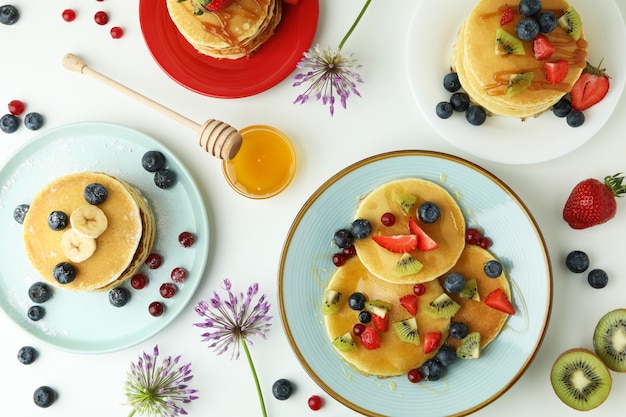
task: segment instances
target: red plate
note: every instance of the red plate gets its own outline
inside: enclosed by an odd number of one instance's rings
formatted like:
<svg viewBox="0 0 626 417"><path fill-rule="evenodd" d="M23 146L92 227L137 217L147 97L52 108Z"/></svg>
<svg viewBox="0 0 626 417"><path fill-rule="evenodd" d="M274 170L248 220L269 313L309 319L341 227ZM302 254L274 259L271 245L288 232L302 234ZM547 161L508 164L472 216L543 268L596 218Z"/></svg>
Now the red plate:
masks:
<svg viewBox="0 0 626 417"><path fill-rule="evenodd" d="M285 79L294 69L305 51L310 47L317 28L319 12L319 0L300 0L299 4L295 5L285 3L281 20L273 36L251 57L234 60L223 59L219 60L198 53L182 36L170 18L165 0L140 0L139 7L140 23L145 42L155 60L165 73L181 85L197 93L219 98L239 98L253 95L265 91Z"/></svg>

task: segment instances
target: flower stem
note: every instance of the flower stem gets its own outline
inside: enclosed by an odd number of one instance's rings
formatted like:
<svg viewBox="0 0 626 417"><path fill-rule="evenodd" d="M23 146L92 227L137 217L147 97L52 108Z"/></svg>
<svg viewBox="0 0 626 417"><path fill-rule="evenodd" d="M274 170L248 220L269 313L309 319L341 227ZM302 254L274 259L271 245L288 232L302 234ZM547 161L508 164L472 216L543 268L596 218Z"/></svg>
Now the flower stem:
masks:
<svg viewBox="0 0 626 417"><path fill-rule="evenodd" d="M371 1L372 0L366 0L366 1L359 14L347 33L346 34L340 43L338 47L339 50L341 50L343 46L354 30L360 21L362 17L367 9Z"/></svg>
<svg viewBox="0 0 626 417"><path fill-rule="evenodd" d="M259 399L262 411L263 417L267 417L267 414L263 397L257 374L247 345L245 339L241 337L241 342L250 366L251 370L256 386L257 392Z"/></svg>
<svg viewBox="0 0 626 417"><path fill-rule="evenodd" d="M132 417L135 413L136 411L137 410L133 408L133 409L128 416L128 417Z"/></svg>

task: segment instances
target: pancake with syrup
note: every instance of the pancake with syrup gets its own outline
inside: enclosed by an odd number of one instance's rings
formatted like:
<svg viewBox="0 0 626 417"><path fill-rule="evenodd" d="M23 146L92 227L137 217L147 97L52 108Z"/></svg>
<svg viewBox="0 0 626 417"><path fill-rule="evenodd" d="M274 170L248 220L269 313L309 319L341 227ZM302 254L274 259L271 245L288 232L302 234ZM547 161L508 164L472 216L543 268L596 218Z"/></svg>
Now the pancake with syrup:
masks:
<svg viewBox="0 0 626 417"><path fill-rule="evenodd" d="M204 12L200 14L193 13L197 5L191 0L167 0L167 6L170 17L181 34L199 53L220 59L237 59L250 55L264 43L272 37L282 15L282 0L237 0L227 8L216 12Z"/></svg>
<svg viewBox="0 0 626 417"><path fill-rule="evenodd" d="M546 79L544 67L546 61L538 61L533 54L532 41L522 41L524 55L496 53L496 33L499 28L517 38L516 25L523 17L518 13L516 4L508 4L500 0L481 0L469 14L459 31L452 55L452 69L458 73L461 84L472 100L491 114L523 118L535 116L547 110L569 91L585 67L587 54L587 42L581 29L580 39L575 40L560 25L550 33L543 33L556 49L548 61L553 62L564 60L568 62L568 73L564 80L557 84L552 84ZM511 96L506 96L511 75L532 72L532 80L529 86ZM553 11L557 17L561 17L570 5L564 0L542 0L543 11ZM501 27L500 20L507 6L514 10L514 20Z"/></svg>
<svg viewBox="0 0 626 417"><path fill-rule="evenodd" d="M33 199L24 221L23 239L27 255L31 263L45 281L61 288L78 291L104 291L121 285L139 270L152 249L156 228L154 216L148 202L137 188L124 181L104 173L90 172L81 172L60 177L46 185ZM98 236L87 240L94 239L95 251L87 257L69 253L66 244L62 243L65 233L78 233L82 239L77 224L73 227L69 221L66 227L61 230L53 230L48 224L48 218L53 211L64 212L69 219L80 207L90 207L84 196L85 186L95 183L100 184L107 190L107 198L95 207L99 208L106 218L104 227ZM60 262L66 262L72 265L76 272L75 280L61 285L53 276L53 270ZM80 251L81 240L76 240L71 251Z"/></svg>

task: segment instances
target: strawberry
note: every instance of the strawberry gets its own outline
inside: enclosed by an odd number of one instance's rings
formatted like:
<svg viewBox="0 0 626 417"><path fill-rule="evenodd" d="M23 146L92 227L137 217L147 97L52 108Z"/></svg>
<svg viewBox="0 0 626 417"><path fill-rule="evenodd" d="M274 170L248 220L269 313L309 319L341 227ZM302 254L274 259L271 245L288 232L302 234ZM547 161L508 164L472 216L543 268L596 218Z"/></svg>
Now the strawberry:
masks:
<svg viewBox="0 0 626 417"><path fill-rule="evenodd" d="M533 39L532 47L534 56L538 61L542 61L547 60L552 56L556 49L550 41L547 36L540 34Z"/></svg>
<svg viewBox="0 0 626 417"><path fill-rule="evenodd" d="M582 229L603 223L615 217L617 206L615 198L620 197L626 192L626 185L621 185L624 177L620 174L604 177L604 182L591 178L581 181L574 187L565 204L563 211L563 219L574 229Z"/></svg>
<svg viewBox="0 0 626 417"><path fill-rule="evenodd" d="M412 234L407 235L394 235L390 236L382 235L375 235L371 237L377 244L391 252L398 253L413 252L418 246L418 237Z"/></svg>
<svg viewBox="0 0 626 417"><path fill-rule="evenodd" d="M503 312L511 315L515 314L515 309L506 295L499 287L497 289L488 294L484 301L484 303L490 307Z"/></svg>
<svg viewBox="0 0 626 417"><path fill-rule="evenodd" d="M429 236L426 233L417 223L413 218L414 217L409 217L409 229L413 235L417 236L417 248L423 251L428 251L436 249L440 246Z"/></svg>
<svg viewBox="0 0 626 417"><path fill-rule="evenodd" d="M544 66L544 70L546 79L550 84L558 84L562 82L567 76L569 69L569 64L567 60L561 60L554 62L546 62Z"/></svg>
<svg viewBox="0 0 626 417"><path fill-rule="evenodd" d="M500 26L504 26L507 24L512 22L514 18L514 13L512 8L507 6L502 15L500 21Z"/></svg>
<svg viewBox="0 0 626 417"><path fill-rule="evenodd" d="M436 331L434 332L427 332L424 336L424 343L423 350L425 354L429 353L433 351L437 348L442 336L440 331Z"/></svg>
<svg viewBox="0 0 626 417"><path fill-rule="evenodd" d="M374 328L370 327L366 327L361 335L360 340L364 348L368 350L372 350L376 349L380 347L380 336Z"/></svg>
<svg viewBox="0 0 626 417"><path fill-rule="evenodd" d="M198 2L205 11L211 12L215 12L223 10L227 8L233 4L235 0L197 0Z"/></svg>
<svg viewBox="0 0 626 417"><path fill-rule="evenodd" d="M413 316L415 316L417 312L417 295L415 294L409 294L402 296L399 300L400 304Z"/></svg>
<svg viewBox="0 0 626 417"><path fill-rule="evenodd" d="M610 86L609 77L605 72L605 68L599 68L601 64L596 68L588 63L579 78L575 83L570 93L572 108L575 110L582 111L601 101L607 94Z"/></svg>
<svg viewBox="0 0 626 417"><path fill-rule="evenodd" d="M385 332L388 330L389 326L389 316L390 315L380 316L376 314L371 315L372 319L372 323L373 325L377 330L381 332Z"/></svg>

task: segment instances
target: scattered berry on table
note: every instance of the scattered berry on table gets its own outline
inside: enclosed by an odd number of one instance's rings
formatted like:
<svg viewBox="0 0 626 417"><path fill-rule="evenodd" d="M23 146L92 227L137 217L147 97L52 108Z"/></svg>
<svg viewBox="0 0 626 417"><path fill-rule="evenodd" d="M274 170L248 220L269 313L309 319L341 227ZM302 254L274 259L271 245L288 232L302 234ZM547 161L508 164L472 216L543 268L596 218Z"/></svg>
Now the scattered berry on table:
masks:
<svg viewBox="0 0 626 417"><path fill-rule="evenodd" d="M479 126L483 124L486 120L487 115L485 111L482 107L475 105L469 105L465 113L466 120L473 126Z"/></svg>
<svg viewBox="0 0 626 417"><path fill-rule="evenodd" d="M57 393L49 386L41 386L36 389L33 395L33 400L35 404L39 407L46 408L52 405L55 401L57 397Z"/></svg>
<svg viewBox="0 0 626 417"><path fill-rule="evenodd" d="M591 287L596 289L600 289L605 287L608 283L609 278L607 273L601 269L594 269L589 272L588 277L588 282Z"/></svg>
<svg viewBox="0 0 626 417"><path fill-rule="evenodd" d="M451 117L454 111L453 107L451 103L446 101L442 101L438 103L437 104L435 110L436 110L436 114L439 118L444 119Z"/></svg>
<svg viewBox="0 0 626 417"><path fill-rule="evenodd" d="M156 186L162 189L168 189L174 186L176 182L176 173L166 168L162 168L154 173L154 182Z"/></svg>
<svg viewBox="0 0 626 417"><path fill-rule="evenodd" d="M43 126L44 122L43 116L40 113L36 112L31 112L27 114L26 114L24 118L24 126L30 130L38 130Z"/></svg>
<svg viewBox="0 0 626 417"><path fill-rule="evenodd" d="M463 92L456 92L451 95L450 99L450 103L455 111L459 112L463 112L467 110L470 104L470 100L468 95Z"/></svg>
<svg viewBox="0 0 626 417"><path fill-rule="evenodd" d="M171 272L171 278L174 282L179 283L183 283L186 279L188 274L186 270L182 267L175 267Z"/></svg>
<svg viewBox="0 0 626 417"><path fill-rule="evenodd" d="M99 25L105 25L109 22L109 17L107 13L103 11L99 11L95 13L94 17L94 21Z"/></svg>
<svg viewBox="0 0 626 417"><path fill-rule="evenodd" d="M27 365L31 364L35 361L37 357L37 353L36 349L30 346L23 346L18 350L17 357L18 361L23 364Z"/></svg>
<svg viewBox="0 0 626 417"><path fill-rule="evenodd" d="M146 286L148 281L147 277L143 274L138 273L132 276L130 282L131 287L138 290L142 289Z"/></svg>
<svg viewBox="0 0 626 417"><path fill-rule="evenodd" d="M108 195L108 191L102 184L96 183L91 183L86 186L84 190L84 198L89 204L96 205L102 204L106 199Z"/></svg>
<svg viewBox="0 0 626 417"><path fill-rule="evenodd" d="M18 10L15 6L11 5L4 5L0 7L0 23L7 25L12 25L16 23L19 19L20 15Z"/></svg>
<svg viewBox="0 0 626 417"><path fill-rule="evenodd" d="M155 317L161 316L163 313L165 309L164 305L160 302L157 301L150 303L148 307L149 314Z"/></svg>
<svg viewBox="0 0 626 417"><path fill-rule="evenodd" d="M602 182L594 178L589 178L579 182L575 185L567 199L563 209L563 218L572 229L582 229L601 224L606 222L614 217L617 209L616 198L626 193L626 185L622 185L624 177L620 173L612 175L606 176Z"/></svg>
<svg viewBox="0 0 626 417"><path fill-rule="evenodd" d="M416 368L415 368L408 371L407 376L408 380L412 383L417 383L421 382L422 378L423 378L420 369Z"/></svg>
<svg viewBox="0 0 626 417"><path fill-rule="evenodd" d="M185 248L189 248L190 247L194 244L196 237L190 232L185 231L185 232L180 233L178 237L178 241L181 246Z"/></svg>
<svg viewBox="0 0 626 417"><path fill-rule="evenodd" d="M155 269L159 268L162 264L163 260L162 256L156 253L151 253L147 258L145 262L146 266L150 269Z"/></svg>
<svg viewBox="0 0 626 417"><path fill-rule="evenodd" d="M67 22L71 22L75 20L76 16L76 12L72 9L64 9L62 13L62 19Z"/></svg>
<svg viewBox="0 0 626 417"><path fill-rule="evenodd" d="M177 287L174 284L170 283L164 283L160 286L159 291L160 295L164 298L171 298L175 295L177 291Z"/></svg>
<svg viewBox="0 0 626 417"><path fill-rule="evenodd" d="M146 171L151 172L155 172L165 167L165 157L160 151L153 150L145 152L142 157L141 162L142 166Z"/></svg>
<svg viewBox="0 0 626 417"><path fill-rule="evenodd" d="M382 215L380 220L383 225L389 227L395 224L396 219L394 214L390 212L387 212Z"/></svg>
<svg viewBox="0 0 626 417"><path fill-rule="evenodd" d="M16 222L20 224L23 224L25 218L28 211L30 207L30 205L26 204L18 204L20 205L16 206L13 212L13 217Z"/></svg>
<svg viewBox="0 0 626 417"><path fill-rule="evenodd" d="M287 379L282 378L275 381L272 387L272 393L276 399L281 400L287 400L292 394L294 390L293 384Z"/></svg>
<svg viewBox="0 0 626 417"><path fill-rule="evenodd" d="M457 339L463 339L468 333L468 329L466 324L462 322L456 321L455 322L451 322L448 328L449 334L453 337Z"/></svg>
<svg viewBox="0 0 626 417"><path fill-rule="evenodd" d="M334 243L340 248L345 248L353 244L354 238L350 230L346 229L341 229L336 231L333 237Z"/></svg>
<svg viewBox="0 0 626 417"><path fill-rule="evenodd" d="M18 116L22 114L25 110L25 104L20 100L13 100L8 103L8 107L9 113L14 114L12 115Z"/></svg>
<svg viewBox="0 0 626 417"><path fill-rule="evenodd" d="M34 282L29 288L28 293L29 297L33 302L38 303L43 303L49 300L52 295L52 291L49 285L43 282Z"/></svg>
<svg viewBox="0 0 626 417"><path fill-rule="evenodd" d="M58 283L63 284L68 284L72 282L75 278L76 274L75 268L70 263L66 262L61 262L55 266L53 270L53 276Z"/></svg>
<svg viewBox="0 0 626 417"><path fill-rule="evenodd" d="M320 410L322 408L323 402L322 398L317 395L313 395L309 397L308 401L308 405L311 410L316 411Z"/></svg>
<svg viewBox="0 0 626 417"><path fill-rule="evenodd" d="M503 270L502 264L499 261L495 260L491 260L487 262L486 262L484 266L484 271L486 275L490 278L496 278L500 276L502 274Z"/></svg>
<svg viewBox="0 0 626 417"><path fill-rule="evenodd" d="M568 269L572 272L577 273L581 273L587 270L590 264L589 256L585 252L578 250L574 250L569 253L566 257L565 264Z"/></svg>
<svg viewBox="0 0 626 417"><path fill-rule="evenodd" d="M31 306L27 311L27 315L30 320L34 321L38 321L42 319L45 315L45 309L42 307L38 305L34 306Z"/></svg>
<svg viewBox="0 0 626 417"><path fill-rule="evenodd" d="M3 132L8 134L13 133L19 128L20 122L19 118L11 113L3 115L0 119L0 128Z"/></svg>
<svg viewBox="0 0 626 417"><path fill-rule="evenodd" d="M446 74L443 79L443 85L446 90L452 93L456 92L457 91L461 88L461 85L459 79L458 74L454 72L449 72L451 73Z"/></svg>
<svg viewBox="0 0 626 417"><path fill-rule="evenodd" d="M571 110L566 116L566 120L567 124L571 127L579 127L583 125L585 121L585 117L583 113L581 111L575 110Z"/></svg>
<svg viewBox="0 0 626 417"><path fill-rule="evenodd" d="M109 303L115 307L122 307L127 304L130 299L131 295L130 291L124 287L117 287L110 290L109 293Z"/></svg>
<svg viewBox="0 0 626 417"><path fill-rule="evenodd" d="M115 26L110 29L110 34L113 39L118 39L122 37L124 33L124 31L121 27L117 26Z"/></svg>

